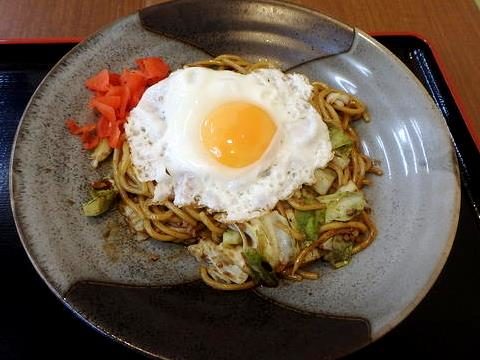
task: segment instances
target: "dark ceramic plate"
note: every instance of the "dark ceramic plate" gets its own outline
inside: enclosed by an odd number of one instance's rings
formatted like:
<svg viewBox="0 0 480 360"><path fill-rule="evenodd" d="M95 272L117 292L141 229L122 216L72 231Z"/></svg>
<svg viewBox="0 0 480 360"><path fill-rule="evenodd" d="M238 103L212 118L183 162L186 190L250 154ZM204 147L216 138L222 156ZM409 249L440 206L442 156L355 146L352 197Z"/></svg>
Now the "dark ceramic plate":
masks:
<svg viewBox="0 0 480 360"><path fill-rule="evenodd" d="M151 355L167 358L317 358L342 356L377 339L403 319L425 295L441 270L452 244L458 219L460 193L456 162L444 120L425 90L408 69L384 47L362 32L306 9L275 2L223 1L203 1L183 0L149 8L118 21L79 44L54 67L32 97L19 126L12 158L11 179L12 206L19 234L32 263L55 294L90 324L119 341ZM381 162L386 174L377 180L367 193L380 234L374 244L356 257L348 267L335 271L318 266L322 273L321 280L281 284L280 288L234 293L215 292L198 281L197 266L181 246L148 241L139 243L122 231L107 241L101 234L121 221L116 211L96 220L81 217L78 204L85 200L88 181L98 177L75 139L66 135L63 122L69 116L86 122L94 115L85 107L89 94L80 84L89 76L106 67L116 70L131 66L139 56L161 55L173 68L220 53L234 53L252 58L270 58L278 61L285 70L300 72L357 95L368 104L373 122L358 125L364 151ZM151 262L152 256L161 258Z"/></svg>

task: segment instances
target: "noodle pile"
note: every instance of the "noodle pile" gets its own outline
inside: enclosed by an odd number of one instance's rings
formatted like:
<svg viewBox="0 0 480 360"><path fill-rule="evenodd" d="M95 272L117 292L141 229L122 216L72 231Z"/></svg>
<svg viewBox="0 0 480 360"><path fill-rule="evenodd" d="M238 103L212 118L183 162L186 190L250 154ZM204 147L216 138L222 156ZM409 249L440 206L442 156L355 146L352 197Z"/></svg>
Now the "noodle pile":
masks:
<svg viewBox="0 0 480 360"><path fill-rule="evenodd" d="M153 204L154 182L141 182L132 163L128 142L124 142L123 147L114 150L113 163L114 180L124 206L133 211L138 219L137 224L130 224L136 231L143 231L152 239L183 244L191 244L203 239L210 239L218 244L222 241L222 235L228 225L216 221L214 214L210 214L206 208L192 206L176 207L170 199L159 204ZM382 172L371 159L360 151L359 139L351 124L357 119L369 120L365 107L360 100L353 96L332 88L322 82L312 82L313 90L311 103L320 114L329 128L335 127L346 132L353 142L349 165L344 170L331 161L327 166L338 175L327 194L334 193L337 189L351 181L360 189L371 183L366 177L369 172L381 176ZM305 270L305 266L323 256L320 246L333 237L339 235L354 244L352 252L356 254L369 246L378 232L366 209L348 222L335 221L321 226L318 238L300 251L293 264L282 270L279 275L289 280L317 279L319 274ZM213 59L194 63L186 66L199 66L217 70L230 70L245 74L257 69L275 67L272 63L264 61L252 63L234 55L223 55ZM288 219L292 211L297 210L304 211L321 209L326 206L319 202L302 202L302 194L307 193L315 197L320 195L310 186L305 185L285 201L279 201L275 208L281 215ZM241 284L228 284L217 281L210 277L206 268L200 267L201 278L210 286L222 290L240 290L254 287L255 283L251 280ZM287 230L298 243L304 242L304 235L290 223ZM246 236L242 230L242 224L234 224L242 237Z"/></svg>

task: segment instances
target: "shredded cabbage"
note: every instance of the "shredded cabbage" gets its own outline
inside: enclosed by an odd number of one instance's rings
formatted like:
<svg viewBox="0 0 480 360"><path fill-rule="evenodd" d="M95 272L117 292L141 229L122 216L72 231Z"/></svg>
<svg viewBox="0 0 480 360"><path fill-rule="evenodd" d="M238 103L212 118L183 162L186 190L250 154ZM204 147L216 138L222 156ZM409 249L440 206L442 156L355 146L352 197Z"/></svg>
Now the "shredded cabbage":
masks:
<svg viewBox="0 0 480 360"><path fill-rule="evenodd" d="M348 134L341 129L336 127L331 127L329 130L330 140L332 145L332 149L337 149L347 145L349 146L353 143L352 139L348 136Z"/></svg>
<svg viewBox="0 0 480 360"><path fill-rule="evenodd" d="M295 241L288 231L288 221L275 210L260 217L251 220L247 222L245 232L252 240L252 248L256 249L261 256L268 262L273 269L281 268L287 265L290 261L294 259L298 251Z"/></svg>
<svg viewBox="0 0 480 360"><path fill-rule="evenodd" d="M217 244L210 240L201 240L199 243L189 246L188 251L201 263L207 266L207 270L210 276L217 281L222 281L226 283L230 283L243 284L248 278L247 269L244 258L242 255L242 246L224 246L223 243Z"/></svg>
<svg viewBox="0 0 480 360"><path fill-rule="evenodd" d="M319 169L315 170L315 178L316 182L312 185L315 191L321 195L325 195L330 187L336 178L336 173L332 170L327 168L325 169Z"/></svg>
<svg viewBox="0 0 480 360"><path fill-rule="evenodd" d="M348 166L350 162L350 158L347 154L347 156L344 156L339 154L335 154L332 160L332 163L339 167L339 168L343 170Z"/></svg>
<svg viewBox="0 0 480 360"><path fill-rule="evenodd" d="M97 216L102 214L109 210L113 205L117 195L118 191L114 188L102 190L97 190L93 189L91 192L92 199L88 201L82 205L83 214L86 216Z"/></svg>
<svg viewBox="0 0 480 360"><path fill-rule="evenodd" d="M250 270L250 274L252 278L255 283L270 287L276 287L278 284L278 280L269 263L266 262L258 252L257 250L250 248L243 251L243 255L248 266Z"/></svg>
<svg viewBox="0 0 480 360"><path fill-rule="evenodd" d="M295 210L295 217L297 226L300 231L305 234L306 240L310 242L316 240L318 237L320 226L325 223L325 208L320 210L304 211Z"/></svg>
<svg viewBox="0 0 480 360"><path fill-rule="evenodd" d="M334 151L334 156L331 162L343 170L349 165L350 161L350 155L352 150L353 142L346 132L340 129L332 127L329 131L332 144L332 148Z"/></svg>
<svg viewBox="0 0 480 360"><path fill-rule="evenodd" d="M241 245L242 243L242 239L239 233L236 231L229 229L223 233L222 238L222 243L226 246Z"/></svg>
<svg viewBox="0 0 480 360"><path fill-rule="evenodd" d="M363 192L359 191L355 184L351 180L347 184L341 187L334 193L317 197L317 200L326 205L325 218L325 224L334 221L348 221L361 212L366 206L366 201Z"/></svg>
<svg viewBox="0 0 480 360"><path fill-rule="evenodd" d="M323 259L331 264L333 267L338 268L345 266L349 263L353 254L353 245L351 241L345 241L341 235L337 235L327 241L323 244L322 248L329 251L325 256L324 254Z"/></svg>
<svg viewBox="0 0 480 360"><path fill-rule="evenodd" d="M111 154L113 150L110 146L107 139L101 139L99 143L91 154L90 153L91 164L94 168L98 167L98 164L106 159Z"/></svg>

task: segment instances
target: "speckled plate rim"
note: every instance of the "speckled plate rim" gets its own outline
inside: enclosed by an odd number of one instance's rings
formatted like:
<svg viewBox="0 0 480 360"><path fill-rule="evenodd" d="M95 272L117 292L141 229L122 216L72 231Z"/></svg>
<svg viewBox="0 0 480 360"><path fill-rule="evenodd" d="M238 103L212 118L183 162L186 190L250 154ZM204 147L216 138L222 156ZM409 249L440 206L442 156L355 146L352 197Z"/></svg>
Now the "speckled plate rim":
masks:
<svg viewBox="0 0 480 360"><path fill-rule="evenodd" d="M141 348L121 337L117 336L100 325L89 319L87 314L82 313L64 296L54 287L45 271L39 265L30 251L26 241L26 237L20 225L16 208L13 185L13 170L15 154L17 143L24 119L33 101L44 85L49 79L51 75L55 73L65 60L79 52L81 52L83 48L88 47L89 42L108 29L124 21L125 18L138 14L138 10L106 24L90 35L82 39L78 39L78 43L60 58L57 62L47 73L37 86L27 103L17 126L12 144L9 165L8 185L9 189L10 205L16 229L23 248L31 264L41 279L60 302L82 322L100 334L129 348L140 354L146 355L155 358L171 360L161 355L153 353Z"/></svg>
<svg viewBox="0 0 480 360"><path fill-rule="evenodd" d="M447 260L454 242L458 226L461 203L461 196L460 175L458 163L452 143L450 143L455 172L456 186L453 204L453 214L451 221L448 235L442 251L442 255L438 261L427 282L422 289L400 313L385 326L373 334L371 342L374 342L385 335L407 317L419 304L426 296L438 278ZM436 105L421 82L401 60L393 54L390 50L366 33L358 29L354 29L372 43L387 56L394 60L417 85L424 93L430 101L435 108ZM445 122L443 129L450 139L451 136L447 126Z"/></svg>
<svg viewBox="0 0 480 360"><path fill-rule="evenodd" d="M33 267L52 292L70 309L82 319L89 323L85 318L78 313L72 307L66 300L53 286L48 279L48 277L42 268L40 268L30 252L26 242L26 237L23 231L18 218L18 214L14 192L13 168L15 160L15 151L19 137L21 132L24 119L37 95L48 81L51 75L57 72L59 67L63 64L64 60L69 58L89 45L88 43L104 31L114 25L122 22L124 18L133 15L138 12L134 12L129 15L117 19L110 23L105 25L92 34L83 39L78 39L78 43L72 47L69 51L64 54L46 74L37 86L27 103L17 126L12 144L9 165L9 189L10 205L18 235L24 249Z"/></svg>
<svg viewBox="0 0 480 360"><path fill-rule="evenodd" d="M442 256L437 263L434 270L431 274L428 282L422 290L400 314L386 326L375 334L372 338L372 342L383 336L405 318L420 302L426 295L438 277L446 261L455 237L458 221L458 217L460 206L460 187L458 181L458 190L456 194L453 213L458 215L453 217L447 241L442 252ZM118 337L93 323L75 309L74 305L70 304L51 284L47 276L37 263L28 250L25 241L24 234L17 219L15 208L15 200L13 196L12 173L12 169L14 157L14 151L21 128L23 116L17 129L13 143L10 164L9 182L11 206L20 239L33 266L50 289L69 309L88 324L97 330L122 343L134 349L139 350L136 346L123 339ZM48 79L50 74L54 72L64 59L74 55L77 51L82 51L83 47L88 45L89 41L97 36L97 34L109 28L115 24L120 22L124 19L122 17L114 22L104 27L94 34L90 36L71 50L52 68L39 85L26 107L24 114L28 111L30 104L38 91ZM393 57L412 77L417 84L426 94L426 90L406 66L385 48L375 40L365 34L363 35L367 38L379 48L383 50L387 56ZM157 354L149 353L142 349L141 352L146 353L152 356L160 356ZM457 181L458 179L458 166L457 168ZM444 130L448 131L446 125Z"/></svg>
<svg viewBox="0 0 480 360"><path fill-rule="evenodd" d="M457 188L455 192L455 196L453 206L454 209L447 240L442 251L442 257L439 259L435 268L431 274L428 282L412 301L409 306L404 309L391 323L390 326L386 326L382 329L373 337L373 341L375 341L382 337L397 325L410 314L425 297L433 286L445 265L454 242L458 226L461 203L461 197L460 174L457 159L453 147L453 143L451 143L451 153L455 167L455 175ZM388 55L398 63L409 74L430 100L432 104L436 106L425 88L418 79L403 62L399 59L385 47L373 38L365 34L366 36ZM447 126L445 122L444 130L450 138L450 134Z"/></svg>

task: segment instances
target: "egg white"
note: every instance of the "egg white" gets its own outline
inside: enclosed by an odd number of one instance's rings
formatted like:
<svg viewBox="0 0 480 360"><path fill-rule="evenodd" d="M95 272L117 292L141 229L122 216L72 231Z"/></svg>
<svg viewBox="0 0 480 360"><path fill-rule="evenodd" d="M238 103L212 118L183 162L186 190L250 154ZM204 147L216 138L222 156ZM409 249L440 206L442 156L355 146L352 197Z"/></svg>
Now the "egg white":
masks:
<svg viewBox="0 0 480 360"><path fill-rule="evenodd" d="M132 110L125 128L134 164L142 181L156 180L154 200L159 202L170 196L174 196L174 203L178 206L193 204L207 207L212 211L222 213L220 220L227 222L245 221L273 208L278 201L289 197L293 191L302 185L314 182L314 170L324 166L333 158L327 127L309 101L313 88L304 76L299 74L286 74L274 69L263 69L244 75L229 71L217 71L204 68L192 67L173 72L168 78L147 89L136 108ZM269 147L257 162L242 168L233 168L223 165L213 158L202 144L200 132L202 122L211 111L220 105L234 101L242 101L258 106L268 113L278 128Z"/></svg>

